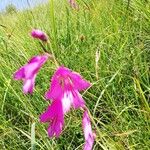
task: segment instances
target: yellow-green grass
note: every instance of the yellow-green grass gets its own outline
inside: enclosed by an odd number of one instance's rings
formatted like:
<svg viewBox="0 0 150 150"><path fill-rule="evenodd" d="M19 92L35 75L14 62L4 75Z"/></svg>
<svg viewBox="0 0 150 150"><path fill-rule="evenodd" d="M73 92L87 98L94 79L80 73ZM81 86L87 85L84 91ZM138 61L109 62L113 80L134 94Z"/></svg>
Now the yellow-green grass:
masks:
<svg viewBox="0 0 150 150"><path fill-rule="evenodd" d="M95 130L97 135L93 149L98 150L150 150L150 109L149 105L150 101L150 36L150 0L78 0L79 7L79 11L70 8L66 0L51 1L48 4L29 10L22 11L15 14L0 15L0 104L1 108L0 112L0 149L13 150L39 149L44 150L78 150L82 149L84 143L84 139L81 122L82 118L82 111L78 110L73 110L65 116L65 127L59 139L50 139L47 135L46 129L48 125L39 123L39 115L45 110L49 103L44 98L44 93L48 90L50 79L55 70L55 65L51 62L47 62L40 71L36 79L36 85L34 95L24 95L22 92L22 83L18 81L14 81L12 77L14 72L23 65L34 55L42 54L43 50L37 39L31 39L30 32L32 28L38 28L46 32L50 38L51 46L60 65L63 65L79 73L92 83L91 88L82 93L91 114L93 130ZM96 56L96 52L101 53L97 67L95 62ZM46 48L50 52L50 46Z"/></svg>

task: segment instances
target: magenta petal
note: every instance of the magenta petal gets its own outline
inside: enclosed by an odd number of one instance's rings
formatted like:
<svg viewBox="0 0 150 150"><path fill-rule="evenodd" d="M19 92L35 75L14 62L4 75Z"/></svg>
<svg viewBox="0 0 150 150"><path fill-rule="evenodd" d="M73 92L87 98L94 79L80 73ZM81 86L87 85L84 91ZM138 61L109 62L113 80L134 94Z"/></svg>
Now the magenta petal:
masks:
<svg viewBox="0 0 150 150"><path fill-rule="evenodd" d="M38 72L42 66L47 60L49 56L47 55L49 54L44 54L46 55L39 56L35 56L30 59L29 62L22 67L17 71L14 74L14 79L18 80L22 80L21 79L25 82L24 83L23 89L24 93L32 93L33 91L34 86L35 82L35 78Z"/></svg>
<svg viewBox="0 0 150 150"><path fill-rule="evenodd" d="M69 69L64 69L64 67L59 67L55 73L54 74L51 80L51 85L49 89L45 94L45 98L48 99L56 99L62 95L63 93L63 88L61 86L60 77L65 74L67 74L67 73Z"/></svg>
<svg viewBox="0 0 150 150"><path fill-rule="evenodd" d="M25 94L30 93L32 94L33 90L33 85L31 80L29 79L24 82L23 91Z"/></svg>
<svg viewBox="0 0 150 150"><path fill-rule="evenodd" d="M27 62L29 63L33 63L38 62L41 58L41 56L34 56Z"/></svg>
<svg viewBox="0 0 150 150"><path fill-rule="evenodd" d="M51 120L53 115L52 112L53 114L52 110L53 112L52 107L53 109L52 105L49 105L47 110L45 112L40 115L40 122L49 122L50 120L50 118Z"/></svg>
<svg viewBox="0 0 150 150"><path fill-rule="evenodd" d="M65 123L57 118L56 118L53 120L52 121L50 124L49 128L48 129L48 133L49 137L51 137L56 136L54 137L59 137L62 131L63 125Z"/></svg>
<svg viewBox="0 0 150 150"><path fill-rule="evenodd" d="M45 98L48 99L56 99L62 95L62 91L61 86L60 87L58 80L57 82L53 81L51 84L51 86L49 90L45 93ZM55 82L55 83L54 84L54 82Z"/></svg>
<svg viewBox="0 0 150 150"><path fill-rule="evenodd" d="M60 134L62 130L64 123L64 116L61 100L59 99L55 100L53 100L52 104L48 108L40 117L40 121L43 122L50 122L50 124L48 130L48 135L51 137L56 136L57 138Z"/></svg>
<svg viewBox="0 0 150 150"><path fill-rule="evenodd" d="M85 102L81 95L78 91L73 91L73 98L74 96L73 101L73 105L75 109L82 107L82 109L85 105Z"/></svg>
<svg viewBox="0 0 150 150"><path fill-rule="evenodd" d="M26 95L28 93L32 94L33 92L34 87L35 83L35 79L36 75L35 75L30 79L28 79L24 81L23 91Z"/></svg>
<svg viewBox="0 0 150 150"><path fill-rule="evenodd" d="M60 100L54 100L50 106L48 106L48 108L40 117L40 121L43 122L47 122L51 120L52 119L57 115L61 116L62 112L62 105Z"/></svg>
<svg viewBox="0 0 150 150"><path fill-rule="evenodd" d="M92 150L93 144L94 144L95 136L93 132L92 133L91 121L90 123L90 118L87 111L85 111L83 115L82 125L84 133L85 140L84 149L85 150Z"/></svg>
<svg viewBox="0 0 150 150"><path fill-rule="evenodd" d="M78 91L84 90L90 87L91 84L87 81L82 78L80 74L74 72L71 74L71 78L73 82L74 86L75 89L80 90Z"/></svg>
<svg viewBox="0 0 150 150"><path fill-rule="evenodd" d="M18 71L15 72L13 77L14 77L15 80L19 80L25 77L24 68L25 67L21 67Z"/></svg>
<svg viewBox="0 0 150 150"><path fill-rule="evenodd" d="M54 74L52 78L51 85L49 90L45 95L46 98L49 99L55 99L61 95L62 95L63 91L68 91L73 89L74 90L80 90L78 91L86 89L89 87L90 87L90 83L87 81L83 79L82 78L79 74L76 73L71 71L70 69L63 67L59 67Z"/></svg>
<svg viewBox="0 0 150 150"><path fill-rule="evenodd" d="M66 68L67 67L60 66L55 73L55 76L59 76L60 75L64 77L65 77L72 73L70 69Z"/></svg>
<svg viewBox="0 0 150 150"><path fill-rule="evenodd" d="M31 78L37 73L40 68L39 64L37 63L31 63L24 66L24 68L25 72L24 70L25 75L25 79L27 79Z"/></svg>
<svg viewBox="0 0 150 150"><path fill-rule="evenodd" d="M45 63L45 62L48 58L50 55L47 53L43 54L45 55L39 56L35 56L30 59L28 63L40 62L41 65Z"/></svg>
<svg viewBox="0 0 150 150"><path fill-rule="evenodd" d="M39 70L47 60L48 59L48 55L46 53L45 55L39 56L35 56L29 60L28 64L24 66L25 72L25 78L32 78L33 75L38 73Z"/></svg>
<svg viewBox="0 0 150 150"><path fill-rule="evenodd" d="M57 80L58 83L59 76L60 77L66 81L69 81L64 83L69 83L71 79L72 82L72 85L74 89L79 90L79 91L84 90L90 87L91 86L90 82L87 81L83 79L81 75L77 73L72 71L69 69L65 67L62 66L58 68L53 77L54 78Z"/></svg>
<svg viewBox="0 0 150 150"><path fill-rule="evenodd" d="M46 112L44 112L44 113L40 115L40 122L46 122L50 121L49 118L49 114Z"/></svg>

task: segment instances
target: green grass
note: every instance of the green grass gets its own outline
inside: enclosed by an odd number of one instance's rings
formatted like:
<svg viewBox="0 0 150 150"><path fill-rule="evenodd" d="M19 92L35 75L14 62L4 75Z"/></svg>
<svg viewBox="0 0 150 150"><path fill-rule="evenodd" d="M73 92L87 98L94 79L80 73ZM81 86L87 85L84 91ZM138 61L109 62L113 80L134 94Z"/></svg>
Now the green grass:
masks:
<svg viewBox="0 0 150 150"><path fill-rule="evenodd" d="M49 35L52 48L59 63L79 73L92 83L91 88L82 94L91 113L93 129L95 129L97 135L93 150L150 150L150 87L150 39L150 0L85 0L77 0L80 8L79 11L70 8L66 0L59 0L44 6L10 15L0 15L0 21L0 38L0 104L1 108L0 112L0 149L13 150L39 149L44 150L81 150L84 142L81 124L82 112L73 110L65 117L65 128L59 139L50 139L47 135L47 124L40 124L39 119L39 115L45 110L48 105L43 96L49 86L49 80L55 70L55 65L50 62L46 63L39 73L36 79L36 89L33 95L24 95L22 92L22 83L18 81L14 81L12 78L13 73L20 67L26 63L28 59L43 52L37 40L32 39L29 35L32 28L39 28L45 31ZM101 52L98 64L96 68L95 56L97 51ZM50 52L50 46L46 48Z"/></svg>

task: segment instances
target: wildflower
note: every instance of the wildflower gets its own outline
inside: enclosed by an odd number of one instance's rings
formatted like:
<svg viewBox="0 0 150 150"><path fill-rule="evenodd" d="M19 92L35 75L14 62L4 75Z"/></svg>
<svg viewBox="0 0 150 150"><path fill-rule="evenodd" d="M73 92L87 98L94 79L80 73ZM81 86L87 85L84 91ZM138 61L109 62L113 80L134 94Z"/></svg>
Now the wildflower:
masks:
<svg viewBox="0 0 150 150"><path fill-rule="evenodd" d="M90 118L87 111L85 111L83 115L82 125L84 133L85 140L84 149L85 150L91 150L93 146L95 137L95 133L92 132L92 126L91 128Z"/></svg>
<svg viewBox="0 0 150 150"><path fill-rule="evenodd" d="M73 72L67 68L63 67L59 67L55 73L54 74L52 78L50 89L46 92L45 96L46 98L51 100L52 102L52 104L48 107L47 111L43 113L40 117L40 121L43 122L50 122L50 124L48 130L48 134L51 138L53 136L58 137L61 133L64 123L64 118L65 114L69 111L72 105L73 105L74 108L84 107L85 105L85 103L82 97L79 92L80 91L85 89L89 87L90 85L90 83L83 79L82 78L80 75L74 72Z"/></svg>
<svg viewBox="0 0 150 150"><path fill-rule="evenodd" d="M75 9L78 9L79 8L76 2L76 0L68 0L68 2L69 2L71 7Z"/></svg>
<svg viewBox="0 0 150 150"><path fill-rule="evenodd" d="M52 78L51 86L49 90L46 92L45 97L48 99L55 99L59 98L62 100L62 104L64 111L65 112L69 111L69 110L72 104L74 108L84 107L85 106L85 102L79 92L79 91L87 89L90 85L90 83L82 78L80 75L74 72L73 72L67 68L63 67L59 67L55 73Z"/></svg>
<svg viewBox="0 0 150 150"><path fill-rule="evenodd" d="M50 106L48 108L40 117L40 121L43 122L50 122L50 124L48 128L48 135L51 137L56 136L54 137L59 137L60 134L62 130L64 123L64 114L63 112L61 100L57 99L58 100L54 100Z"/></svg>
<svg viewBox="0 0 150 150"><path fill-rule="evenodd" d="M48 36L46 35L47 34L42 31L38 29L34 29L31 31L31 35L34 39L35 38L39 39L43 41L47 41L48 40Z"/></svg>
<svg viewBox="0 0 150 150"><path fill-rule="evenodd" d="M39 56L35 56L30 59L28 63L23 66L18 70L14 73L14 79L17 80L23 80L24 84L23 89L23 91L25 94L28 93L32 94L33 92L34 87L35 83L35 79L38 72L43 65L47 60L49 56L50 55L46 53L45 55Z"/></svg>

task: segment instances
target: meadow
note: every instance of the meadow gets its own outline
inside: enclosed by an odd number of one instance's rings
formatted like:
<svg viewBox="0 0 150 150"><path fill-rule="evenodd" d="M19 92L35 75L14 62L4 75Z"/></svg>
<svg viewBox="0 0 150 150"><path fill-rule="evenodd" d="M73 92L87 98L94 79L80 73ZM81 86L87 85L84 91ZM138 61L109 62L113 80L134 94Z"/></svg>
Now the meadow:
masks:
<svg viewBox="0 0 150 150"><path fill-rule="evenodd" d="M50 78L53 74L55 70L54 64L50 61L45 64L40 71L36 79L36 87L33 95L25 95L22 91L22 82L13 80L13 75L16 70L22 66L33 56L43 53L42 47L38 40L33 39L30 35L31 29L36 28L46 32L50 39L51 47L47 45L46 49L50 54L52 49L60 65L63 65L81 74L84 78L92 83L92 87L81 93L91 114L92 126L96 133L96 137L93 150L150 150L150 0L77 0L79 8L78 10L71 7L66 0L59 0L55 1L51 0L49 3L32 9L22 11L12 14L1 14L0 17L0 150L25 150L29 149L36 150L81 150L84 144L84 140L81 123L82 117L81 111L72 109L65 117L65 126L60 137L50 139L47 134L47 124L41 124L39 121L39 116L46 108L50 102L45 100L44 95L50 84ZM97 55L100 55L97 61Z"/></svg>

